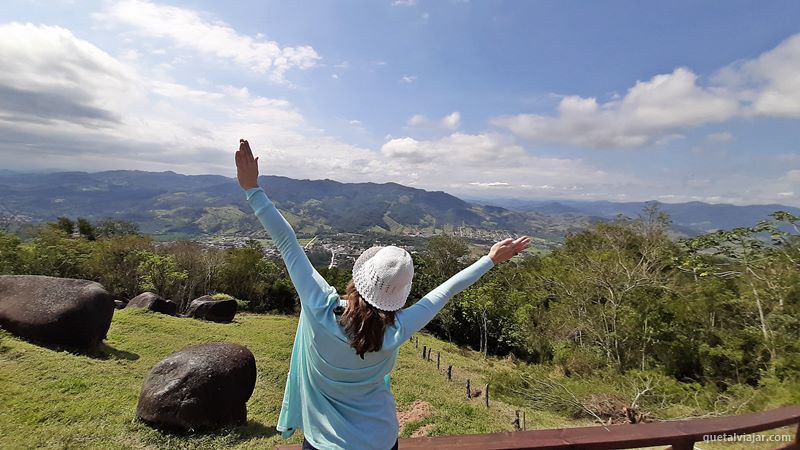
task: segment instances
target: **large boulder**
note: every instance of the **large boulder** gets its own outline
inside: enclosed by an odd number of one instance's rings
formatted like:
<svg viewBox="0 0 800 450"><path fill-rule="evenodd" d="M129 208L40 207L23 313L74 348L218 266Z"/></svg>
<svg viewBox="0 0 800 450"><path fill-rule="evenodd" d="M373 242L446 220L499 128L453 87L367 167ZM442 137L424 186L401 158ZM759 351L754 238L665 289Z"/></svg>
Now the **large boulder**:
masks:
<svg viewBox="0 0 800 450"><path fill-rule="evenodd" d="M251 351L240 345L228 343L212 343L191 346L172 354L157 364L150 373L142 388L137 408L137 417L150 424L162 428L188 430L208 430L246 423L247 415L246 404L254 389L256 378L255 359Z"/></svg>
<svg viewBox="0 0 800 450"><path fill-rule="evenodd" d="M150 292L145 292L131 299L127 304L126 308L142 308L161 313L174 316L177 313L178 305L170 300L166 300L154 293Z"/></svg>
<svg viewBox="0 0 800 450"><path fill-rule="evenodd" d="M217 322L231 322L236 314L238 305L235 299L228 299L216 300L212 297L207 295L197 298L191 302L187 311L186 316L194 318Z"/></svg>
<svg viewBox="0 0 800 450"><path fill-rule="evenodd" d="M86 280L26 275L0 275L0 326L13 334L29 340L47 345L72 347L88 350L92 349L104 339L110 326L115 306L114 297L98 283Z"/></svg>

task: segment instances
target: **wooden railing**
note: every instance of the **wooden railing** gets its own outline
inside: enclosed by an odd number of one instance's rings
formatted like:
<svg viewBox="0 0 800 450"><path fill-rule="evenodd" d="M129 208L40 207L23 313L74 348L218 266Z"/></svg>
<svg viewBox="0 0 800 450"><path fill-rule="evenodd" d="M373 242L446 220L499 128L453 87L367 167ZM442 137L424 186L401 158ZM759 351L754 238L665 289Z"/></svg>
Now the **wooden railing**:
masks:
<svg viewBox="0 0 800 450"><path fill-rule="evenodd" d="M788 441L775 438L783 435L771 435L773 440L767 441L770 435L762 435L762 442L779 449L800 449L800 404L768 411L743 415L713 418L628 425L620 425L526 431L484 434L400 439L399 448L404 450L443 449L455 448L465 450L540 449L620 449L666 445L671 445L673 450L690 450L698 442L733 442L733 439L755 433L796 424L795 436ZM277 447L284 450L299 450L301 445L286 445Z"/></svg>

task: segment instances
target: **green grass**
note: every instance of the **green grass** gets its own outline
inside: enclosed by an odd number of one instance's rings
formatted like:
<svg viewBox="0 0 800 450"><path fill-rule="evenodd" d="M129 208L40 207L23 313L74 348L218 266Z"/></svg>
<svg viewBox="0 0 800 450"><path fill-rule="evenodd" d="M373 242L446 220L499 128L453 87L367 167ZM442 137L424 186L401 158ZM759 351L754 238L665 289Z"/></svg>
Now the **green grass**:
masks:
<svg viewBox="0 0 800 450"><path fill-rule="evenodd" d="M137 309L116 311L104 349L92 356L48 349L20 340L0 330L0 448L104 448L190 449L201 448L272 448L283 441L275 430L297 319L293 317L240 314L232 324L220 324L167 316ZM135 410L141 386L151 368L170 353L192 344L219 341L235 342L247 346L256 356L258 374L255 390L248 404L248 425L212 434L171 434L152 429L135 419ZM392 388L400 410L420 399L432 404L432 416L406 425L403 437L421 427L432 423L431 435L482 433L512 430L514 407L493 401L487 410L482 398L466 400L463 380L469 377L474 387L483 389L489 369L511 363L504 360L484 359L477 353L461 349L421 334L418 349L410 342L402 347L393 376ZM569 421L551 413L527 411L528 428L542 428L567 425ZM422 345L433 346L434 362L423 361L420 357ZM444 374L448 364L453 364L455 381L448 383ZM442 351L442 370L436 370L435 351ZM289 442L301 442L301 436L296 435Z"/></svg>

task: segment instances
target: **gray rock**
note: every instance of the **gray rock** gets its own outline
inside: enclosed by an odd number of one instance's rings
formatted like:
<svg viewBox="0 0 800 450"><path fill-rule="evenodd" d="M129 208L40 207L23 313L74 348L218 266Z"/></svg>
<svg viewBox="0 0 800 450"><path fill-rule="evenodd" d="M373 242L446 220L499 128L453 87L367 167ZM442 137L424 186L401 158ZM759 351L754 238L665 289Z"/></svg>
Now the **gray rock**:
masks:
<svg viewBox="0 0 800 450"><path fill-rule="evenodd" d="M254 389L256 378L255 358L247 348L240 345L228 343L211 343L191 346L172 354L157 364L150 373L142 388L137 408L137 417L150 424L160 428L188 430L208 430L246 423L247 415L246 404Z"/></svg>
<svg viewBox="0 0 800 450"><path fill-rule="evenodd" d="M98 283L86 280L27 275L0 276L0 326L13 334L29 340L47 345L72 347L89 350L97 346L104 338L110 326L115 306L113 296Z"/></svg>
<svg viewBox="0 0 800 450"><path fill-rule="evenodd" d="M238 305L234 299L215 300L210 296L206 295L198 298L191 302L187 311L186 316L194 318L217 322L222 322L226 323L232 321L237 311Z"/></svg>
<svg viewBox="0 0 800 450"><path fill-rule="evenodd" d="M166 300L154 293L150 292L145 292L131 299L126 306L128 308L142 308L161 313L174 316L177 313L178 305L170 300Z"/></svg>
<svg viewBox="0 0 800 450"><path fill-rule="evenodd" d="M127 303L122 300L116 299L114 300L115 308L118 309L124 309L127 305Z"/></svg>

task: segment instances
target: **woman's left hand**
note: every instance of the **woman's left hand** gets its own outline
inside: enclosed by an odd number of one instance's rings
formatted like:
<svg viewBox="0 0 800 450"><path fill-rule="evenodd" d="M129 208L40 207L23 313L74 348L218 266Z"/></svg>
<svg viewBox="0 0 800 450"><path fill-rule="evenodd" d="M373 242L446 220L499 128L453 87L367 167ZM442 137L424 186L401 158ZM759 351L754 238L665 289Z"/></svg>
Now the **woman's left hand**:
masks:
<svg viewBox="0 0 800 450"><path fill-rule="evenodd" d="M509 238L494 244L490 249L489 256L495 264L499 264L508 260L529 246L530 242L530 238L527 236L523 236L516 239Z"/></svg>
<svg viewBox="0 0 800 450"><path fill-rule="evenodd" d="M244 189L248 189L258 187L258 158L254 158L251 150L248 141L244 139L240 139L240 145L239 150L235 153L235 158L237 170L237 176L240 186Z"/></svg>

